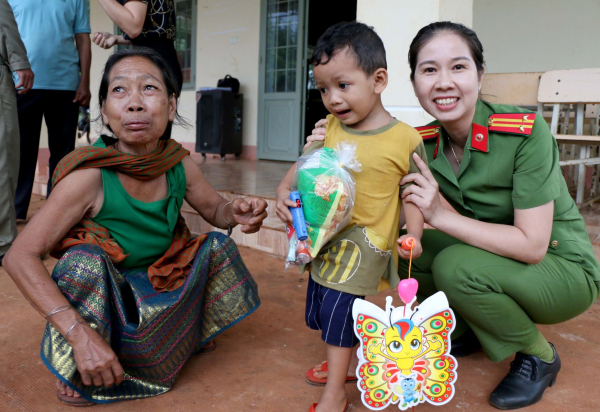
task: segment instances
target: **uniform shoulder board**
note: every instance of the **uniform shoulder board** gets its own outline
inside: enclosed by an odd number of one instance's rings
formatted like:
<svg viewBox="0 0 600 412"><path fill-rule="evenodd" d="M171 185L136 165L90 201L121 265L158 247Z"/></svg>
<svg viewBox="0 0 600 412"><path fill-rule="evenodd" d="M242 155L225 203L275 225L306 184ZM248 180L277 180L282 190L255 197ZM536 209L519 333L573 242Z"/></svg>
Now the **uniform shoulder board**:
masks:
<svg viewBox="0 0 600 412"><path fill-rule="evenodd" d="M509 114L494 114L489 117L488 122L488 129L489 131L530 136L536 115L536 113L511 113Z"/></svg>
<svg viewBox="0 0 600 412"><path fill-rule="evenodd" d="M433 125L431 126L427 126L417 127L415 128L420 134L423 140L433 139L438 137L440 133L440 126L438 125Z"/></svg>

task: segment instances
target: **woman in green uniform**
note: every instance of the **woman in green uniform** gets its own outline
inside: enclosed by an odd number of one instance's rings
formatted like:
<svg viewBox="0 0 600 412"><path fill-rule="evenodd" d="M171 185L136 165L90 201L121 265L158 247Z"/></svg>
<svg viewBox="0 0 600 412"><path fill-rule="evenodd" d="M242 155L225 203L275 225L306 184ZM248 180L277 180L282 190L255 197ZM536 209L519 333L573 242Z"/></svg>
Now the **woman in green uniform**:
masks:
<svg viewBox="0 0 600 412"><path fill-rule="evenodd" d="M452 344L453 354L464 356L481 345L490 360L500 361L516 352L510 371L491 394L490 404L501 409L515 409L530 405L540 400L546 387L553 385L561 365L555 346L548 343L535 324L554 324L573 318L589 308L597 297L600 284L600 270L582 218L569 194L559 167L557 145L544 119L534 113L512 106L490 104L478 99L484 70L483 48L475 33L462 25L439 21L421 29L411 44L409 58L413 87L421 106L437 120L419 130L425 142L429 168L418 158L414 159L423 173L406 175L400 184L415 183L402 193L406 200L418 206L429 224L438 230L425 230L422 239L423 255L413 263L412 274L419 282L419 301L439 290L445 292L458 318ZM402 261L399 273L407 273L407 261Z"/></svg>
<svg viewBox="0 0 600 412"><path fill-rule="evenodd" d="M456 357L465 356L482 347L491 361L500 361L516 353L509 372L490 396L490 404L501 409L516 409L530 405L540 400L546 388L553 385L562 364L556 350L538 330L535 324L555 324L571 319L588 309L598 296L600 284L600 270L582 218L569 194L559 167L557 144L543 118L518 107L490 104L478 98L484 70L483 47L473 31L459 24L447 22L436 22L422 28L411 43L409 58L413 87L421 106L437 120L418 129L424 139L429 167L415 155L414 161L423 173L404 176L400 185L415 183L403 191L403 198L419 207L427 223L436 229L424 230L422 240L423 254L413 262L411 275L419 281L419 302L440 290L445 292L457 317L451 352ZM321 120L308 140L321 140L323 132ZM407 274L408 261L400 260L399 274ZM401 257L408 259L406 251L399 249Z"/></svg>

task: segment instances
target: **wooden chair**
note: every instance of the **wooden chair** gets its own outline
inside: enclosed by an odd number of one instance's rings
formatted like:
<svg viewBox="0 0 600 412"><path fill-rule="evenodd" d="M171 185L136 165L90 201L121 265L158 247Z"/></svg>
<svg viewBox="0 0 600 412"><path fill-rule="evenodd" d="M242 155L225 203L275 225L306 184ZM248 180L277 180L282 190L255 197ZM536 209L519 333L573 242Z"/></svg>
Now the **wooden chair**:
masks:
<svg viewBox="0 0 600 412"><path fill-rule="evenodd" d="M570 189L574 189L576 204L580 208L600 198L600 159L599 112L598 108L600 103L600 68L594 69L559 70L546 72L541 77L538 93L538 114L543 116L545 105L552 105L552 115L550 125L550 129L559 144L560 154L560 164L563 169L563 173ZM575 125L574 134L569 134L569 125L573 108ZM586 117L589 121L589 129L585 124Z"/></svg>

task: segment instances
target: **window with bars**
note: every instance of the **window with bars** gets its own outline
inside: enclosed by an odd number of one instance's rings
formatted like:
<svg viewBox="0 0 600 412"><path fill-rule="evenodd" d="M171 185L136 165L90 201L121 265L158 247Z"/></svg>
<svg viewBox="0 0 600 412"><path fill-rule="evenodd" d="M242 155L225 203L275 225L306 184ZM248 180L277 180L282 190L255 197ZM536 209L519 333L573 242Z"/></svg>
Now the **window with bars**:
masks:
<svg viewBox="0 0 600 412"><path fill-rule="evenodd" d="M296 67L298 40L298 0L268 0L267 11L266 67L265 90L266 93L286 92L294 92L296 87Z"/></svg>

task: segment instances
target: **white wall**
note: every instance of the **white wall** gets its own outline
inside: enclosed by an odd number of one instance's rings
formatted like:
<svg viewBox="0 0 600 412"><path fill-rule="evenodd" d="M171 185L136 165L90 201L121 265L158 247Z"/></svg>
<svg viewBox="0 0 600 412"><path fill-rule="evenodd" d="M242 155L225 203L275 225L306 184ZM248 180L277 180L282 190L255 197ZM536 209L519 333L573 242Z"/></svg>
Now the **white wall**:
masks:
<svg viewBox="0 0 600 412"><path fill-rule="evenodd" d="M473 0L473 27L483 44L488 71L492 73L531 72L544 72L549 70L564 69L591 68L600 67L600 0Z"/></svg>
<svg viewBox="0 0 600 412"><path fill-rule="evenodd" d="M389 77L389 84L383 95L383 103L392 114L400 120L413 126L422 126L433 119L422 110L414 94L410 80L410 70L407 60L408 50L412 40L420 28L432 22L442 20L450 20L462 23L470 27L472 23L473 0L423 0L417 1L379 0L358 0L357 13L357 20L373 26L384 42L386 49Z"/></svg>
<svg viewBox="0 0 600 412"><path fill-rule="evenodd" d="M227 74L237 78L241 84L240 92L244 94L243 144L255 146L257 141L259 46L260 16L260 0L198 0L197 48L196 63L196 84L198 88L204 86L216 86L218 79L222 78ZM189 118L195 122L195 101L194 99L193 117ZM190 102L182 102L182 106L189 107ZM195 135L191 141L195 141Z"/></svg>

